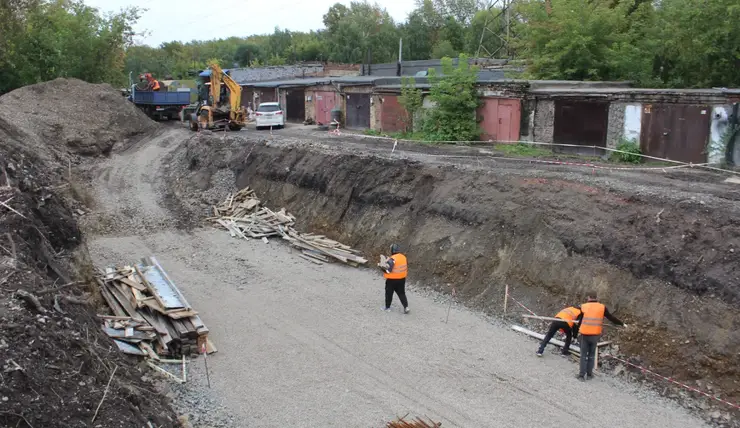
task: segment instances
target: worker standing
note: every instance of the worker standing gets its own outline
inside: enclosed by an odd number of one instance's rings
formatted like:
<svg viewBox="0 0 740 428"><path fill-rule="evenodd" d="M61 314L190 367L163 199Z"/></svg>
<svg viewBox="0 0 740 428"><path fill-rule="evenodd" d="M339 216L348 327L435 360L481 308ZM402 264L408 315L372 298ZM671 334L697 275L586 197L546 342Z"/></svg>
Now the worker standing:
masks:
<svg viewBox="0 0 740 428"><path fill-rule="evenodd" d="M538 357L542 357L546 346L558 330L562 330L566 335L565 344L561 352L561 355L568 356L572 339L577 337L578 333L578 324L573 323L582 312L579 308L571 306L562 310L555 315L555 318L561 319L563 321L553 321L550 325L549 329L544 338L541 342L538 350L536 354Z"/></svg>
<svg viewBox="0 0 740 428"><path fill-rule="evenodd" d="M385 286L385 311L390 311L392 301L394 292L396 293L404 308L404 313L408 315L409 311L407 298L405 292L405 286L408 269L406 256L400 252L400 246L397 244L392 244L390 249L391 251L391 257L387 260L387 264L382 267L386 281Z"/></svg>
<svg viewBox="0 0 740 428"><path fill-rule="evenodd" d="M587 303L581 304L581 314L577 317L576 321L580 323L580 332L581 336L580 345L580 368L577 378L582 381L592 377L598 343L602 333L604 317L615 324L626 327L628 326L610 313L604 304L600 303L595 292L590 292L587 296Z"/></svg>

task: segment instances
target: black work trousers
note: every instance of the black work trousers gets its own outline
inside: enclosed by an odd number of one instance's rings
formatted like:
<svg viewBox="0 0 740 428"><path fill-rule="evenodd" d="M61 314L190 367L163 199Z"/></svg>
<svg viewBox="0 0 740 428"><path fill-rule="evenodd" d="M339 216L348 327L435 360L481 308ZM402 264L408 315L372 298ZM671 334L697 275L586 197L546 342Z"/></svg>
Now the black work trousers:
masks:
<svg viewBox="0 0 740 428"><path fill-rule="evenodd" d="M562 354L568 355L572 339L572 330L568 323L563 321L553 321L550 325L549 329L544 338L541 342L539 348L538 353L543 353L546 346L558 330L563 329L565 332L566 336L564 348L562 350Z"/></svg>
<svg viewBox="0 0 740 428"><path fill-rule="evenodd" d="M579 376L584 377L587 375L592 378L593 372L597 347L601 335L585 335L581 334L580 339L580 363Z"/></svg>
<svg viewBox="0 0 740 428"><path fill-rule="evenodd" d="M385 292L385 307L390 308L392 301L394 292L397 294L400 301L404 308L408 307L408 303L405 291L405 286L406 278L402 279L386 279Z"/></svg>

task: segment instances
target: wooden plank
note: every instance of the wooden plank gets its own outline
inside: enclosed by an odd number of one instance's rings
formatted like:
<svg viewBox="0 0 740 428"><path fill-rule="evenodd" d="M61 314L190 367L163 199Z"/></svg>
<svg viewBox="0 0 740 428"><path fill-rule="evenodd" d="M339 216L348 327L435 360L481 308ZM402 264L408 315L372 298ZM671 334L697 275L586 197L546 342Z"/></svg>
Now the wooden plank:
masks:
<svg viewBox="0 0 740 428"><path fill-rule="evenodd" d="M168 330L165 324L161 323L157 317L151 312L147 308L143 308L139 313L155 330L157 332L163 346L166 347L173 339Z"/></svg>
<svg viewBox="0 0 740 428"><path fill-rule="evenodd" d="M181 338L189 336L188 335L188 330L182 322L181 320L171 320L170 323L174 328L177 332L179 337Z"/></svg>
<svg viewBox="0 0 740 428"><path fill-rule="evenodd" d="M100 289L101 294L106 301L108 305L116 316L131 318L126 312L116 299L104 285Z"/></svg>
<svg viewBox="0 0 740 428"><path fill-rule="evenodd" d="M177 319L188 318L193 316L198 315L198 312L191 309L191 310L169 311L165 313L167 316L173 319Z"/></svg>
<svg viewBox="0 0 740 428"><path fill-rule="evenodd" d="M118 287L108 284L108 289L128 315L134 318L137 314L136 308L132 306L129 299L120 291Z"/></svg>
<svg viewBox="0 0 740 428"><path fill-rule="evenodd" d="M540 341L544 339L545 335L532 331L520 326L512 325L512 329L538 339ZM565 346L564 342L554 338L553 338L548 342L561 348ZM570 345L570 352L576 354L580 355L580 348L575 345Z"/></svg>
<svg viewBox="0 0 740 428"><path fill-rule="evenodd" d="M303 254L301 254L298 256L313 263L318 265L322 265L325 263L323 262L315 259L311 257L309 257Z"/></svg>
<svg viewBox="0 0 740 428"><path fill-rule="evenodd" d="M127 277L123 277L119 281L128 286L134 289L136 289L140 291L145 291L147 290L146 286L136 281L132 280Z"/></svg>
<svg viewBox="0 0 740 428"><path fill-rule="evenodd" d="M140 342L139 345L140 349L145 352L148 356L150 358L159 362L160 358L159 356L149 344L145 342Z"/></svg>
<svg viewBox="0 0 740 428"><path fill-rule="evenodd" d="M121 351L127 354L142 356L146 355L146 353L140 349L137 344L136 346L121 340L114 339L114 342Z"/></svg>
<svg viewBox="0 0 740 428"><path fill-rule="evenodd" d="M148 299L143 301L142 300L143 305L157 312L162 314L166 314L166 312L159 304L155 299Z"/></svg>
<svg viewBox="0 0 740 428"><path fill-rule="evenodd" d="M218 350L210 339L207 339L206 342L206 350L207 354L212 354L218 352Z"/></svg>

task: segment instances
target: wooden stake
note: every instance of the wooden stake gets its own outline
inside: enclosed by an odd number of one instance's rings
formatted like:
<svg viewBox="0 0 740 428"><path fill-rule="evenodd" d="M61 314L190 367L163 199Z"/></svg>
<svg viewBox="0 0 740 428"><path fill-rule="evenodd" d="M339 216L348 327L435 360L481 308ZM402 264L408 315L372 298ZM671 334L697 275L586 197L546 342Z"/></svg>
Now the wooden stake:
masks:
<svg viewBox="0 0 740 428"><path fill-rule="evenodd" d="M508 284L506 284L505 289L504 308L503 310L504 314L504 318L506 318L507 312L508 294L509 287Z"/></svg>
<svg viewBox="0 0 740 428"><path fill-rule="evenodd" d="M186 383L187 381L187 371L186 364L185 355L182 355L182 363L183 379L183 383Z"/></svg>
<svg viewBox="0 0 740 428"><path fill-rule="evenodd" d="M109 387L113 378L113 377L117 370L118 366L116 366L113 371L105 389L104 392L103 396L100 402L97 407L91 422L91 424L94 423L100 408L102 405L105 399L109 389Z"/></svg>

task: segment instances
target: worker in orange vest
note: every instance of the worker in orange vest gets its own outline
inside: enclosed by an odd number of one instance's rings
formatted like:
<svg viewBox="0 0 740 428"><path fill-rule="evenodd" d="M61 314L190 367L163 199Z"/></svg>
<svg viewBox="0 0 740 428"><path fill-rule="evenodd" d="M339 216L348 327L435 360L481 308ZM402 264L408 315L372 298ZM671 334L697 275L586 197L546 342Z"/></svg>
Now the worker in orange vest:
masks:
<svg viewBox="0 0 740 428"><path fill-rule="evenodd" d="M568 357L572 339L577 337L578 333L578 324L573 323L582 312L579 308L571 306L564 309L557 313L554 317L564 321L555 321L551 322L549 329L544 338L541 342L538 350L536 354L538 357L542 357L546 346L558 330L562 330L566 335L565 344L561 352L561 355Z"/></svg>
<svg viewBox="0 0 740 428"><path fill-rule="evenodd" d="M394 292L396 293L403 306L405 315L409 313L408 301L405 292L405 286L408 269L406 256L400 252L400 246L397 244L391 244L391 255L386 265L382 267L386 281L385 288L385 311L390 311L392 301Z"/></svg>
<svg viewBox="0 0 740 428"><path fill-rule="evenodd" d="M580 323L580 369L577 378L584 382L587 378L593 377L593 372L596 352L598 343L602 333L604 317L615 324L626 327L628 326L610 313L604 304L600 303L595 292L590 292L587 296L587 303L581 304L581 312L576 321Z"/></svg>

